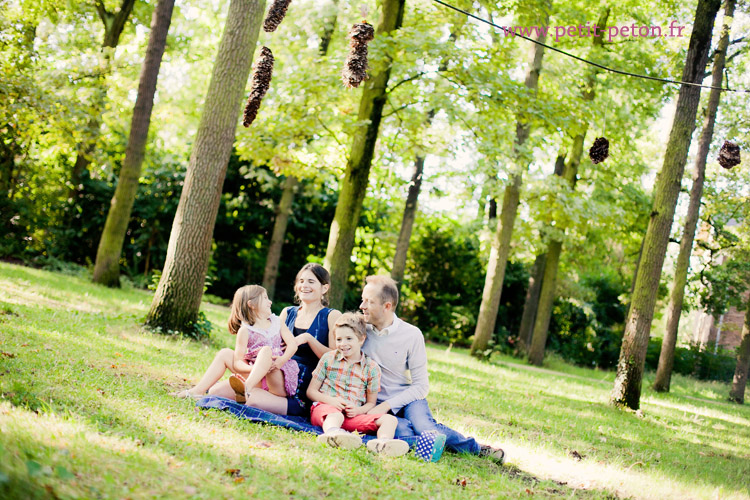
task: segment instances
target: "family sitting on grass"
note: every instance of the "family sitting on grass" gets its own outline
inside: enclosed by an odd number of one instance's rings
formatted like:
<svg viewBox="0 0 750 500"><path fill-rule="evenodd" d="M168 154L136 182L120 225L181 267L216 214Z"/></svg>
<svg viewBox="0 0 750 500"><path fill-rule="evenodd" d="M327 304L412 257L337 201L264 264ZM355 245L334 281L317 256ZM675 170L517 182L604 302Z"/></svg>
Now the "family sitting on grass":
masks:
<svg viewBox="0 0 750 500"><path fill-rule="evenodd" d="M271 302L264 288L256 285L243 286L234 295L228 330L236 336L235 350L222 349L194 388L174 394L179 397L220 396L279 415L310 416L313 425L322 426L324 433L317 439L332 446L350 449L363 445L359 433L377 433L377 438L367 442L367 449L390 457L408 453L409 445L398 438L416 437L416 454L425 461L437 461L446 447L449 451L485 456L502 464L505 457L502 449L480 444L473 438L465 436L434 420L425 397L428 392L427 358L424 338L420 330L397 317L398 289L395 282L387 276L368 276L362 294L361 313L342 313L326 307L331 278L326 269L317 264L306 264L297 275L295 283L295 299L301 304L284 309L279 318L271 312ZM228 381L219 382L228 369L232 374Z"/></svg>

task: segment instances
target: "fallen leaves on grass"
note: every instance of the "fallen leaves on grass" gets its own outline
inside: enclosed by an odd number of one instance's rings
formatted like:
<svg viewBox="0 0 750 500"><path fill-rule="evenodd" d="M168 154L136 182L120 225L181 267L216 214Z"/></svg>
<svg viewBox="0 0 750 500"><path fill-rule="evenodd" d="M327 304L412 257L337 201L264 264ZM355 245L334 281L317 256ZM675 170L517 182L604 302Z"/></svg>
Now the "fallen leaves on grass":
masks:
<svg viewBox="0 0 750 500"><path fill-rule="evenodd" d="M225 470L225 473L230 476L233 480L233 482L237 484L241 483L245 481L245 477L241 474L241 470L239 469L234 468L230 468Z"/></svg>
<svg viewBox="0 0 750 500"><path fill-rule="evenodd" d="M0 353L3 356L9 358L15 358L16 356L17 355L13 353L5 352L4 351Z"/></svg>
<svg viewBox="0 0 750 500"><path fill-rule="evenodd" d="M580 461L584 458L579 452L575 450L571 450L570 452L569 450L569 455L575 459L575 460Z"/></svg>
<svg viewBox="0 0 750 500"><path fill-rule="evenodd" d="M455 484L462 487L466 487L467 486L467 482L466 478L458 478L455 480Z"/></svg>

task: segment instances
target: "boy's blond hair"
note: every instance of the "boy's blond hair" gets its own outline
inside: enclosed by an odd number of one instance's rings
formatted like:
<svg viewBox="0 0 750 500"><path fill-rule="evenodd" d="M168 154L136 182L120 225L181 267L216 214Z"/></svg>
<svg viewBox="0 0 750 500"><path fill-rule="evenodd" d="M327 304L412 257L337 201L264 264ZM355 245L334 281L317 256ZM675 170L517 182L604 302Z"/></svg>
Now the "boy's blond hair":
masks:
<svg viewBox="0 0 750 500"><path fill-rule="evenodd" d="M334 326L334 331L340 327L350 328L360 340L366 338L366 323L362 314L353 312L346 312L339 317Z"/></svg>

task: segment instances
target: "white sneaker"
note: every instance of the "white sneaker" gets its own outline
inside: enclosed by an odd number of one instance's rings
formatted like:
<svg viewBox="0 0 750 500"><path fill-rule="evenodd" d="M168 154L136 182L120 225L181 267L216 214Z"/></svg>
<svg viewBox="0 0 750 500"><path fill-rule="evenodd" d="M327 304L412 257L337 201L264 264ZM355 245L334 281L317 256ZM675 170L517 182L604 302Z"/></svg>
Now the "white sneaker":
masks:
<svg viewBox="0 0 750 500"><path fill-rule="evenodd" d="M325 432L317 437L318 441L325 443L334 448L340 448L348 450L356 449L362 445L362 441L359 436L341 429Z"/></svg>
<svg viewBox="0 0 750 500"><path fill-rule="evenodd" d="M405 455L409 450L409 446L405 441L394 439L372 439L367 444L367 449L372 452L380 455L393 457Z"/></svg>

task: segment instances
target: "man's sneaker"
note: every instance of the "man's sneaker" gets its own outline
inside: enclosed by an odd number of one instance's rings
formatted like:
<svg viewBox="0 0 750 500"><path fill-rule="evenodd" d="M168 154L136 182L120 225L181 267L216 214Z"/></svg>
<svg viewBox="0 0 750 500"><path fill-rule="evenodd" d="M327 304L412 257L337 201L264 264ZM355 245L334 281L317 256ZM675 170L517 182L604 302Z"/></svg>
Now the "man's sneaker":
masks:
<svg viewBox="0 0 750 500"><path fill-rule="evenodd" d="M427 462L437 462L440 458L443 452L445 446L446 436L433 430L434 431L423 431L417 438L415 452L417 457Z"/></svg>
<svg viewBox="0 0 750 500"><path fill-rule="evenodd" d="M408 444L404 441L395 439L372 439L367 444L367 449L374 453L375 453L385 456L392 456L392 457L405 455L408 452L409 448Z"/></svg>
<svg viewBox="0 0 750 500"><path fill-rule="evenodd" d="M244 404L246 403L246 398L245 391L246 393L245 381L244 377L238 374L233 374L229 379L229 383L231 387L235 392L235 399L237 403Z"/></svg>
<svg viewBox="0 0 750 500"><path fill-rule="evenodd" d="M494 461L500 465L504 464L505 458L505 454L503 450L499 448L495 448L491 446L487 445L480 445L480 449L479 456L489 458Z"/></svg>
<svg viewBox="0 0 750 500"><path fill-rule="evenodd" d="M358 435L346 431L342 429L337 429L335 430L331 430L318 436L317 439L320 442L325 443L334 448L340 448L348 450L355 449L362 445L362 440Z"/></svg>

